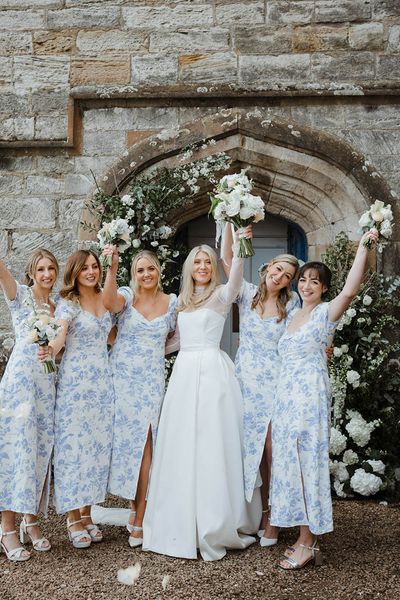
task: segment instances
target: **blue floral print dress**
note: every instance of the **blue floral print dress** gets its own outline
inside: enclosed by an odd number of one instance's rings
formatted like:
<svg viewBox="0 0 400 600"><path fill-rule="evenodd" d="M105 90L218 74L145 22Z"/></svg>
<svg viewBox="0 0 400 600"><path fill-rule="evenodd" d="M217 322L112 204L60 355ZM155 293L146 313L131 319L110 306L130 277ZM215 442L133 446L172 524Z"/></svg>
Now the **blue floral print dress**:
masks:
<svg viewBox="0 0 400 600"><path fill-rule="evenodd" d="M246 499L250 502L256 485L257 475L266 439L269 424L273 413L275 392L278 379L281 360L278 353L278 342L285 330L285 320L278 321L277 317L271 317L261 318L256 311L251 308L252 301L257 290L257 286L245 281L242 286L238 301L240 316L240 342L235 361L235 372L240 384L244 402L244 425L243 429L244 443L244 470ZM293 311L297 310L300 304L299 297L295 293L287 305L287 313L289 319Z"/></svg>
<svg viewBox="0 0 400 600"><path fill-rule="evenodd" d="M319 535L333 530L329 469L329 449L331 396L325 349L331 341L337 323L329 320L329 303L323 302L315 307L310 314L309 320L292 333L286 331L280 339L278 347L282 362L278 383L272 429L272 451L273 455L271 497L271 525L283 527L307 525L313 534Z"/></svg>
<svg viewBox="0 0 400 600"><path fill-rule="evenodd" d="M119 317L117 339L110 353L110 360L113 376L116 401L112 456L109 483L109 493L129 499L134 499L142 460L143 452L149 430L151 428L153 445L155 444L160 411L165 391L164 366L165 343L169 332L175 330L177 298L174 294L170 295L169 305L166 313L152 320L147 319L133 307L133 291L127 287L123 287L118 290L125 300L125 306Z"/></svg>
<svg viewBox="0 0 400 600"><path fill-rule="evenodd" d="M50 478L50 465L53 448L54 432L55 374L46 374L42 365L37 358L37 345L28 342L27 319L33 308L33 300L29 287L18 284L15 300L6 300L11 313L15 334L15 344L0 385L0 511L7 510L23 513L37 514L41 512L47 513Z"/></svg>
<svg viewBox="0 0 400 600"><path fill-rule="evenodd" d="M56 314L57 319L68 321L69 325L64 354L61 363L58 378L55 417L54 486L55 505L58 513L64 513L83 506L96 504L105 500L106 495L110 461L114 410L114 394L111 371L108 358L107 340L112 324L110 313L106 313L100 318L81 308L79 304L68 300L60 300L57 305Z"/></svg>

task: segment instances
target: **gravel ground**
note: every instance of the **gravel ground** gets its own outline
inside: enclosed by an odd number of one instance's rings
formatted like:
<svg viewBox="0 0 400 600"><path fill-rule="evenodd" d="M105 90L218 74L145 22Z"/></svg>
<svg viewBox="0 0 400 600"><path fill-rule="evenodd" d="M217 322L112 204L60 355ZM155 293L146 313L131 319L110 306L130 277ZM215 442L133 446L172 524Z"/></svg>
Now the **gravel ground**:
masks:
<svg viewBox="0 0 400 600"><path fill-rule="evenodd" d="M277 559L286 546L295 539L295 530L287 530L282 533L279 545L271 550L263 549L257 544L244 551L231 551L223 560L211 563L202 561L175 559L131 549L127 543L127 534L123 527L103 527L106 540L85 550L74 550L66 539L65 519L52 514L42 528L52 542L53 548L51 552L41 554L35 552L30 561L18 564L8 562L4 554L0 554L0 600L7 600L101 600L133 600L137 599L192 600L230 599L241 600L265 599L272 600L339 600L344 599L383 600L398 600L400 596L400 505L384 506L373 502L340 501L334 503L336 531L324 537L321 544L325 564L319 568L308 567L301 571L288 573L276 568ZM126 586L117 582L117 570L139 562L142 568L139 580L132 586ZM170 575L170 583L164 592L161 585L164 575Z"/></svg>

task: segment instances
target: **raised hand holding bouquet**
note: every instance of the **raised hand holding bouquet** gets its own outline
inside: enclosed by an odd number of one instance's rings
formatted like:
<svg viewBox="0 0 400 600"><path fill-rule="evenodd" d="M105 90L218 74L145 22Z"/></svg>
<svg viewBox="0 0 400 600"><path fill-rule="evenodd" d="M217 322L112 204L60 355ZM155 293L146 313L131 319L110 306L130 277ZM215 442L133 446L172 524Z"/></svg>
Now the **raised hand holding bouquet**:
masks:
<svg viewBox="0 0 400 600"><path fill-rule="evenodd" d="M97 235L100 249L103 250L106 245L112 245L117 247L120 254L122 254L125 250L131 246L130 234L133 232L134 228L128 224L125 219L116 219L104 224ZM111 266L112 262L112 255L102 255L101 259L103 266L107 268Z"/></svg>
<svg viewBox="0 0 400 600"><path fill-rule="evenodd" d="M252 183L245 174L244 170L239 174L226 175L221 179L211 197L211 204L210 211L217 223L217 242L219 237L219 233L222 229L222 224L227 222L232 223L235 229L239 229L245 227L250 224L263 220L265 215L264 210L264 202L259 196L255 196L250 193L252 189ZM245 258L256 255L255 254L251 239L240 237L239 242L239 257Z"/></svg>
<svg viewBox="0 0 400 600"><path fill-rule="evenodd" d="M377 200L371 206L369 210L364 213L359 220L359 224L363 232L374 231L381 237L381 236L387 240L391 238L392 234L392 230L393 216L390 204L384 205L383 201ZM364 244L371 249L373 245L373 243L370 238L367 238ZM378 238L378 249L381 249L385 241L383 243Z"/></svg>
<svg viewBox="0 0 400 600"><path fill-rule="evenodd" d="M44 309L37 309L33 303L33 309L27 318L28 334L28 343L35 343L42 347L46 347L57 336L61 329L54 318L50 316L49 312ZM56 369L53 358L43 362L45 374L49 374L55 372Z"/></svg>

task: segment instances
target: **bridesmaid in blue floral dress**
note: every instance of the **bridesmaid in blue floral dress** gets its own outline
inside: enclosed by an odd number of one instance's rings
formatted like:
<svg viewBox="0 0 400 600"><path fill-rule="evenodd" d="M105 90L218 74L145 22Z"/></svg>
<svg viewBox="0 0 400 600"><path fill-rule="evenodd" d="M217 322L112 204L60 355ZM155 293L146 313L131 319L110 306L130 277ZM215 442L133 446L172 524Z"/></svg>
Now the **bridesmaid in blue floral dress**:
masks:
<svg viewBox="0 0 400 600"><path fill-rule="evenodd" d="M118 266L118 256L116 247L106 246L105 254L113 254L112 266L107 273L104 290L105 304L112 312L118 313L118 334L110 354L116 400L112 456L108 489L111 493L131 500L131 515L128 525L130 547L140 546L142 542L142 524L145 511L148 482L160 411L165 389L164 366L164 351L167 335L175 329L177 299L174 294L168 295L163 293L160 282L161 274L160 264L154 252L140 251L133 260L131 271L133 289L126 287L117 288L116 277Z"/></svg>
<svg viewBox="0 0 400 600"><path fill-rule="evenodd" d="M75 548L86 548L93 542L102 541L102 533L91 521L90 506L104 501L106 496L111 450L114 409L114 396L111 371L108 360L107 341L112 324L112 319L103 302L103 294L100 288L101 268L97 254L84 250L79 250L69 257L64 272L64 286L60 292L61 299L57 305L56 314L63 331L49 346L55 354L65 345L58 378L55 417L54 488L56 509L58 513L68 513L68 530L70 540ZM43 350L41 358L47 358Z"/></svg>
<svg viewBox="0 0 400 600"><path fill-rule="evenodd" d="M301 267L298 277L298 290L304 304L292 317L284 334L279 341L279 352L282 358L282 367L279 375L273 426L273 462L271 494L271 524L278 527L300 526L300 535L295 544L286 551L286 558L279 563L282 569L298 569L310 562L320 565L321 555L316 536L333 530L329 470L330 399L330 388L325 351L332 337L338 321L358 292L364 275L369 251L364 242L369 239L375 243L378 235L371 230L362 237L352 266L343 289L331 302L323 302L323 296L329 289L331 273L324 263L314 262L308 263Z"/></svg>
<svg viewBox="0 0 400 600"><path fill-rule="evenodd" d="M39 248L31 257L25 270L27 285L21 285L16 282L1 260L0 263L0 283L12 316L15 333L15 344L0 385L0 509L2 516L0 535L0 544L10 561L23 561L30 558L30 554L19 544L15 530L16 512L25 514L20 527L21 542L31 540L35 551L46 551L50 549L50 542L41 536L36 515L40 512L47 513L50 479L50 467L54 435L55 374L46 374L37 359L35 345L28 341L27 319L34 307L47 310L50 316L54 315L55 305L49 297L58 275L58 265L53 253Z"/></svg>
<svg viewBox="0 0 400 600"><path fill-rule="evenodd" d="M290 254L281 254L262 267L258 287L244 280L237 300L240 316L240 342L235 361L235 372L240 384L244 402L244 470L246 499L250 502L255 489L259 470L262 478L261 492L263 507L260 535L261 546L271 546L277 544L277 531L269 523L269 494L272 456L271 447L271 422L274 406L274 398L281 360L278 353L278 342L284 331L286 320L300 305L299 297L290 291L290 285L296 275L299 265L298 260ZM227 275L229 271L232 259L232 234L230 226L224 230L223 251L223 266Z"/></svg>

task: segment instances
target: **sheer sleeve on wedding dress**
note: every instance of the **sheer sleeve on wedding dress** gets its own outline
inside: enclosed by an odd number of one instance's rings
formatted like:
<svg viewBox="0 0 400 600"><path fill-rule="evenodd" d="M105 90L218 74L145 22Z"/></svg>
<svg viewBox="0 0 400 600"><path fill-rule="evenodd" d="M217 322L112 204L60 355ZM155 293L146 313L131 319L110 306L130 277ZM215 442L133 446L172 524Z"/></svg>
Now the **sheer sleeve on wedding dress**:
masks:
<svg viewBox="0 0 400 600"><path fill-rule="evenodd" d="M179 327L177 323L173 336L169 338L167 338L165 346L165 355L167 355L177 351L180 349L180 342Z"/></svg>
<svg viewBox="0 0 400 600"><path fill-rule="evenodd" d="M235 256L233 259L229 276L227 283L218 287L208 300L202 305L202 307L211 309L220 314L225 318L229 311L233 302L238 296L240 292L243 279L244 259Z"/></svg>

